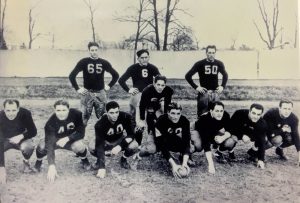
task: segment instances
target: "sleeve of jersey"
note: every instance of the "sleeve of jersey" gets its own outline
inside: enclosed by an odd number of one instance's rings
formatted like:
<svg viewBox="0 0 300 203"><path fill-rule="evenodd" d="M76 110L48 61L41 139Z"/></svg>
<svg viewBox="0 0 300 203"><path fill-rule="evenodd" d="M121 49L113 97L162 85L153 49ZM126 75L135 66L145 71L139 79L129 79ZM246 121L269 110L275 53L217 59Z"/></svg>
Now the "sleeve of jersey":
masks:
<svg viewBox="0 0 300 203"><path fill-rule="evenodd" d="M242 139L242 134L240 132L240 127L239 123L242 122L242 121L238 113L236 111L232 116L230 120L229 127L229 132L233 135L237 136L239 138L237 139Z"/></svg>
<svg viewBox="0 0 300 203"><path fill-rule="evenodd" d="M47 153L48 165L52 165L55 164L55 148L56 142L55 131L50 126L46 126L45 129L45 147L47 151Z"/></svg>
<svg viewBox="0 0 300 203"><path fill-rule="evenodd" d="M259 130L258 128L255 133L257 137L256 138L257 142L256 144L258 148L258 160L264 161L265 153L266 134L267 126L259 126Z"/></svg>
<svg viewBox="0 0 300 203"><path fill-rule="evenodd" d="M76 119L76 123L75 126L76 124L75 132L74 132L70 135L68 136L71 142L72 141L76 141L84 138L85 132L85 125L83 124L82 117L82 113L81 113L79 114L78 114Z"/></svg>
<svg viewBox="0 0 300 203"><path fill-rule="evenodd" d="M221 62L221 68L222 66L220 73L221 71L222 77L223 75L222 82L222 86L225 88L226 85L228 80L228 73L226 72L224 64Z"/></svg>
<svg viewBox="0 0 300 203"><path fill-rule="evenodd" d="M168 106L171 102L173 93L174 93L173 89L170 88L168 92L166 98L165 96L164 109L164 113L167 113L167 110Z"/></svg>
<svg viewBox="0 0 300 203"><path fill-rule="evenodd" d="M70 74L69 77L69 81L70 79L71 84L75 90L78 90L79 88L78 83L77 85L76 77L81 70L82 72L82 66L83 66L82 62L83 64L82 60L80 61L79 61L73 70Z"/></svg>
<svg viewBox="0 0 300 203"><path fill-rule="evenodd" d="M170 152L167 149L167 144L164 138L164 136L166 136L162 126L163 126L163 122L159 122L161 121L159 119L155 125L155 129L156 143L157 147L161 150L163 157L167 160L169 160L171 156Z"/></svg>
<svg viewBox="0 0 300 203"><path fill-rule="evenodd" d="M298 128L298 119L297 119L291 128L292 132L292 138L294 142L296 148L299 153L300 149L300 140Z"/></svg>
<svg viewBox="0 0 300 203"><path fill-rule="evenodd" d="M183 139L183 144L185 149L184 154L185 155L189 155L190 153L190 143L191 139L190 126L190 122L187 120L184 125L183 128L183 133L182 131Z"/></svg>
<svg viewBox="0 0 300 203"><path fill-rule="evenodd" d="M195 124L195 129L199 132L200 136L203 146L204 151L206 152L211 151L210 146L211 144L208 138L209 138L209 134L208 134L206 129L207 125L204 121L204 119L200 119L202 120L198 120Z"/></svg>
<svg viewBox="0 0 300 203"><path fill-rule="evenodd" d="M198 63L194 64L194 66L186 73L185 78L190 85L195 89L198 87L194 82L192 78L195 73L196 75L197 71L197 64Z"/></svg>
<svg viewBox="0 0 300 203"><path fill-rule="evenodd" d="M125 120L126 118L126 122L125 127L127 135L122 141L120 145L122 149L123 149L127 148L129 144L133 141L134 137L134 122L132 116L128 115L126 115Z"/></svg>
<svg viewBox="0 0 300 203"><path fill-rule="evenodd" d="M156 76L157 75L161 75L158 68L155 66L154 67L154 75Z"/></svg>
<svg viewBox="0 0 300 203"><path fill-rule="evenodd" d="M101 126L100 122L99 122L95 125L95 129L96 139L95 148L97 156L97 161L99 168L96 169L104 169L105 167L105 148L104 150L105 144L105 137L104 130Z"/></svg>
<svg viewBox="0 0 300 203"><path fill-rule="evenodd" d="M274 120L275 117L274 116L273 117L271 112L267 112L264 116L265 117L263 117L267 124L268 128L267 132L267 136L270 138L272 134L277 135L279 135L283 132L281 128L279 128L276 126L276 122Z"/></svg>
<svg viewBox="0 0 300 203"><path fill-rule="evenodd" d="M1 128L0 129L0 167L5 167L5 163L4 150L4 142L5 140L4 135Z"/></svg>
<svg viewBox="0 0 300 203"><path fill-rule="evenodd" d="M115 69L113 69L110 63L108 63L108 67L107 71L111 74L112 78L112 79L108 85L108 86L112 87L117 81L119 77L119 75Z"/></svg>
<svg viewBox="0 0 300 203"><path fill-rule="evenodd" d="M147 95L146 95L148 91L147 90L146 88L142 93L141 96L139 108L140 110L140 118L141 120L145 120L145 113L147 101Z"/></svg>
<svg viewBox="0 0 300 203"><path fill-rule="evenodd" d="M22 135L24 135L24 139L29 139L36 136L37 133L37 129L33 121L32 116L30 112L28 112L24 118L23 123L24 121L27 131Z"/></svg>
<svg viewBox="0 0 300 203"><path fill-rule="evenodd" d="M130 69L128 68L124 74L120 77L118 81L121 87L127 92L129 91L129 88L127 84L126 85L126 81L130 78L128 77L132 77L130 75Z"/></svg>

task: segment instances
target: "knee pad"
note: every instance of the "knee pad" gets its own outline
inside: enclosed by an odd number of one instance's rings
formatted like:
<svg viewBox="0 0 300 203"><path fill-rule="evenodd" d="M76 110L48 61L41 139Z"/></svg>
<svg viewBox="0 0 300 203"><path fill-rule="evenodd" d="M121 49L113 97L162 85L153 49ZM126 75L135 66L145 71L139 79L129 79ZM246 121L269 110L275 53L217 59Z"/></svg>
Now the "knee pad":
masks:
<svg viewBox="0 0 300 203"><path fill-rule="evenodd" d="M75 141L71 146L72 151L74 151L76 153L83 153L86 149L86 147L82 141Z"/></svg>
<svg viewBox="0 0 300 203"><path fill-rule="evenodd" d="M231 137L227 139L224 141L224 147L228 149L233 149L235 146L237 142L232 138Z"/></svg>
<svg viewBox="0 0 300 203"><path fill-rule="evenodd" d="M276 147L281 145L283 141L283 139L281 135L277 135L275 136L271 139L271 143L275 146L276 146Z"/></svg>

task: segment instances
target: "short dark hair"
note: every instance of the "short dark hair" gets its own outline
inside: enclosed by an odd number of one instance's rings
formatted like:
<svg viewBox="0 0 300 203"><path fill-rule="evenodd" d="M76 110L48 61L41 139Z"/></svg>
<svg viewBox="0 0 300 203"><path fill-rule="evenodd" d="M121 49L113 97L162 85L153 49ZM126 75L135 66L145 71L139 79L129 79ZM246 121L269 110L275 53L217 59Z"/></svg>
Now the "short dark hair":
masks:
<svg viewBox="0 0 300 203"><path fill-rule="evenodd" d="M250 111L254 108L259 110L263 110L261 111L264 112L264 108L261 104L255 103L253 103L250 107Z"/></svg>
<svg viewBox="0 0 300 203"><path fill-rule="evenodd" d="M89 42L88 45L88 49L90 49L90 47L95 46L99 48L99 44L95 42Z"/></svg>
<svg viewBox="0 0 300 203"><path fill-rule="evenodd" d="M279 103L279 107L283 107L282 106L283 103L292 104L293 107L293 102L291 100L285 99L281 99Z"/></svg>
<svg viewBox="0 0 300 203"><path fill-rule="evenodd" d="M179 110L182 111L182 106L176 102L171 102L167 107L167 111L169 112L173 109Z"/></svg>
<svg viewBox="0 0 300 203"><path fill-rule="evenodd" d="M56 108L56 106L60 105L67 106L65 107L69 108L69 104L68 101L61 99L57 101L54 103L54 108Z"/></svg>
<svg viewBox="0 0 300 203"><path fill-rule="evenodd" d="M209 110L214 110L215 106L217 106L218 105L223 107L224 110L224 104L222 102L218 101L213 101L215 102L209 102L208 107Z"/></svg>
<svg viewBox="0 0 300 203"><path fill-rule="evenodd" d="M18 109L20 105L20 102L18 100L14 99L6 99L3 103L4 109L7 103L8 104L14 104L14 102L17 106Z"/></svg>
<svg viewBox="0 0 300 203"><path fill-rule="evenodd" d="M208 45L206 48L206 54L208 51L208 49L215 49L215 52L217 50L215 45Z"/></svg>
<svg viewBox="0 0 300 203"><path fill-rule="evenodd" d="M139 58L143 53L147 53L149 56L149 51L145 49L142 49L136 52L136 53Z"/></svg>
<svg viewBox="0 0 300 203"><path fill-rule="evenodd" d="M154 82L155 84L158 80L162 80L166 83L167 82L167 78L166 77L161 75L158 75L154 77Z"/></svg>
<svg viewBox="0 0 300 203"><path fill-rule="evenodd" d="M115 101L111 101L107 103L106 106L106 111L108 112L110 109L115 108L120 108L118 103Z"/></svg>

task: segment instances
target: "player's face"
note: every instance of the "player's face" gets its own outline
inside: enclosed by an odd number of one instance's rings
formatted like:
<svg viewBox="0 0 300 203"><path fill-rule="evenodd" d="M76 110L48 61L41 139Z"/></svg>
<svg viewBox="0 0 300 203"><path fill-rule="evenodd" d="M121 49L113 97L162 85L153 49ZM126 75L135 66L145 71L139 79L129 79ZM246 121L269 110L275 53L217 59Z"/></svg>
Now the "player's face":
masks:
<svg viewBox="0 0 300 203"><path fill-rule="evenodd" d="M138 57L139 64L143 66L147 66L147 65L149 61L149 55L147 53L143 53L140 57Z"/></svg>
<svg viewBox="0 0 300 203"><path fill-rule="evenodd" d="M216 105L213 110L210 110L211 114L211 116L217 120L221 120L223 116L224 112L224 110L223 106L219 105Z"/></svg>
<svg viewBox="0 0 300 203"><path fill-rule="evenodd" d="M177 123L179 121L181 114L181 110L179 109L171 109L168 113L168 117L173 123Z"/></svg>
<svg viewBox="0 0 300 203"><path fill-rule="evenodd" d="M163 80L157 80L155 84L154 82L154 86L157 92L160 93L163 91L166 86L165 81Z"/></svg>
<svg viewBox="0 0 300 203"><path fill-rule="evenodd" d="M109 109L109 112L108 110L107 114L109 121L114 122L116 122L119 116L119 108L117 107L118 108L113 108Z"/></svg>
<svg viewBox="0 0 300 203"><path fill-rule="evenodd" d="M251 121L255 123L259 120L261 116L263 111L260 109L252 108L249 113L249 117Z"/></svg>
<svg viewBox="0 0 300 203"><path fill-rule="evenodd" d="M6 103L4 110L5 114L9 121L10 120L14 120L16 117L19 111L19 108L18 108L16 103L11 103L13 104Z"/></svg>
<svg viewBox="0 0 300 203"><path fill-rule="evenodd" d="M89 51L91 58L96 59L98 58L98 47L96 46L91 46L89 50Z"/></svg>
<svg viewBox="0 0 300 203"><path fill-rule="evenodd" d="M66 120L69 114L69 108L67 106L63 105L58 105L55 107L55 111L56 117L60 120Z"/></svg>
<svg viewBox="0 0 300 203"><path fill-rule="evenodd" d="M285 118L289 117L292 112L293 108L293 105L290 103L282 103L281 107L279 107L279 112L281 117Z"/></svg>
<svg viewBox="0 0 300 203"><path fill-rule="evenodd" d="M216 51L214 48L209 48L206 53L207 57L208 60L213 61L215 59L215 55Z"/></svg>

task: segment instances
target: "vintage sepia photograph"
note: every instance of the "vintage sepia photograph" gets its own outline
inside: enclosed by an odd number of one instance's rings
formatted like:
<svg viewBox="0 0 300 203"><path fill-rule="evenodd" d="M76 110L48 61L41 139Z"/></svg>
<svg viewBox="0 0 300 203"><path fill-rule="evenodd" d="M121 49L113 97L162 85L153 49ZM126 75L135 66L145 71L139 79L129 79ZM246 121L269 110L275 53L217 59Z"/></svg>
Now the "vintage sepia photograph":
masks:
<svg viewBox="0 0 300 203"><path fill-rule="evenodd" d="M68 203L123 202L134 203L267 202L300 202L300 143L299 128L300 102L299 1L294 0L59 0L0 0L0 203Z"/></svg>

